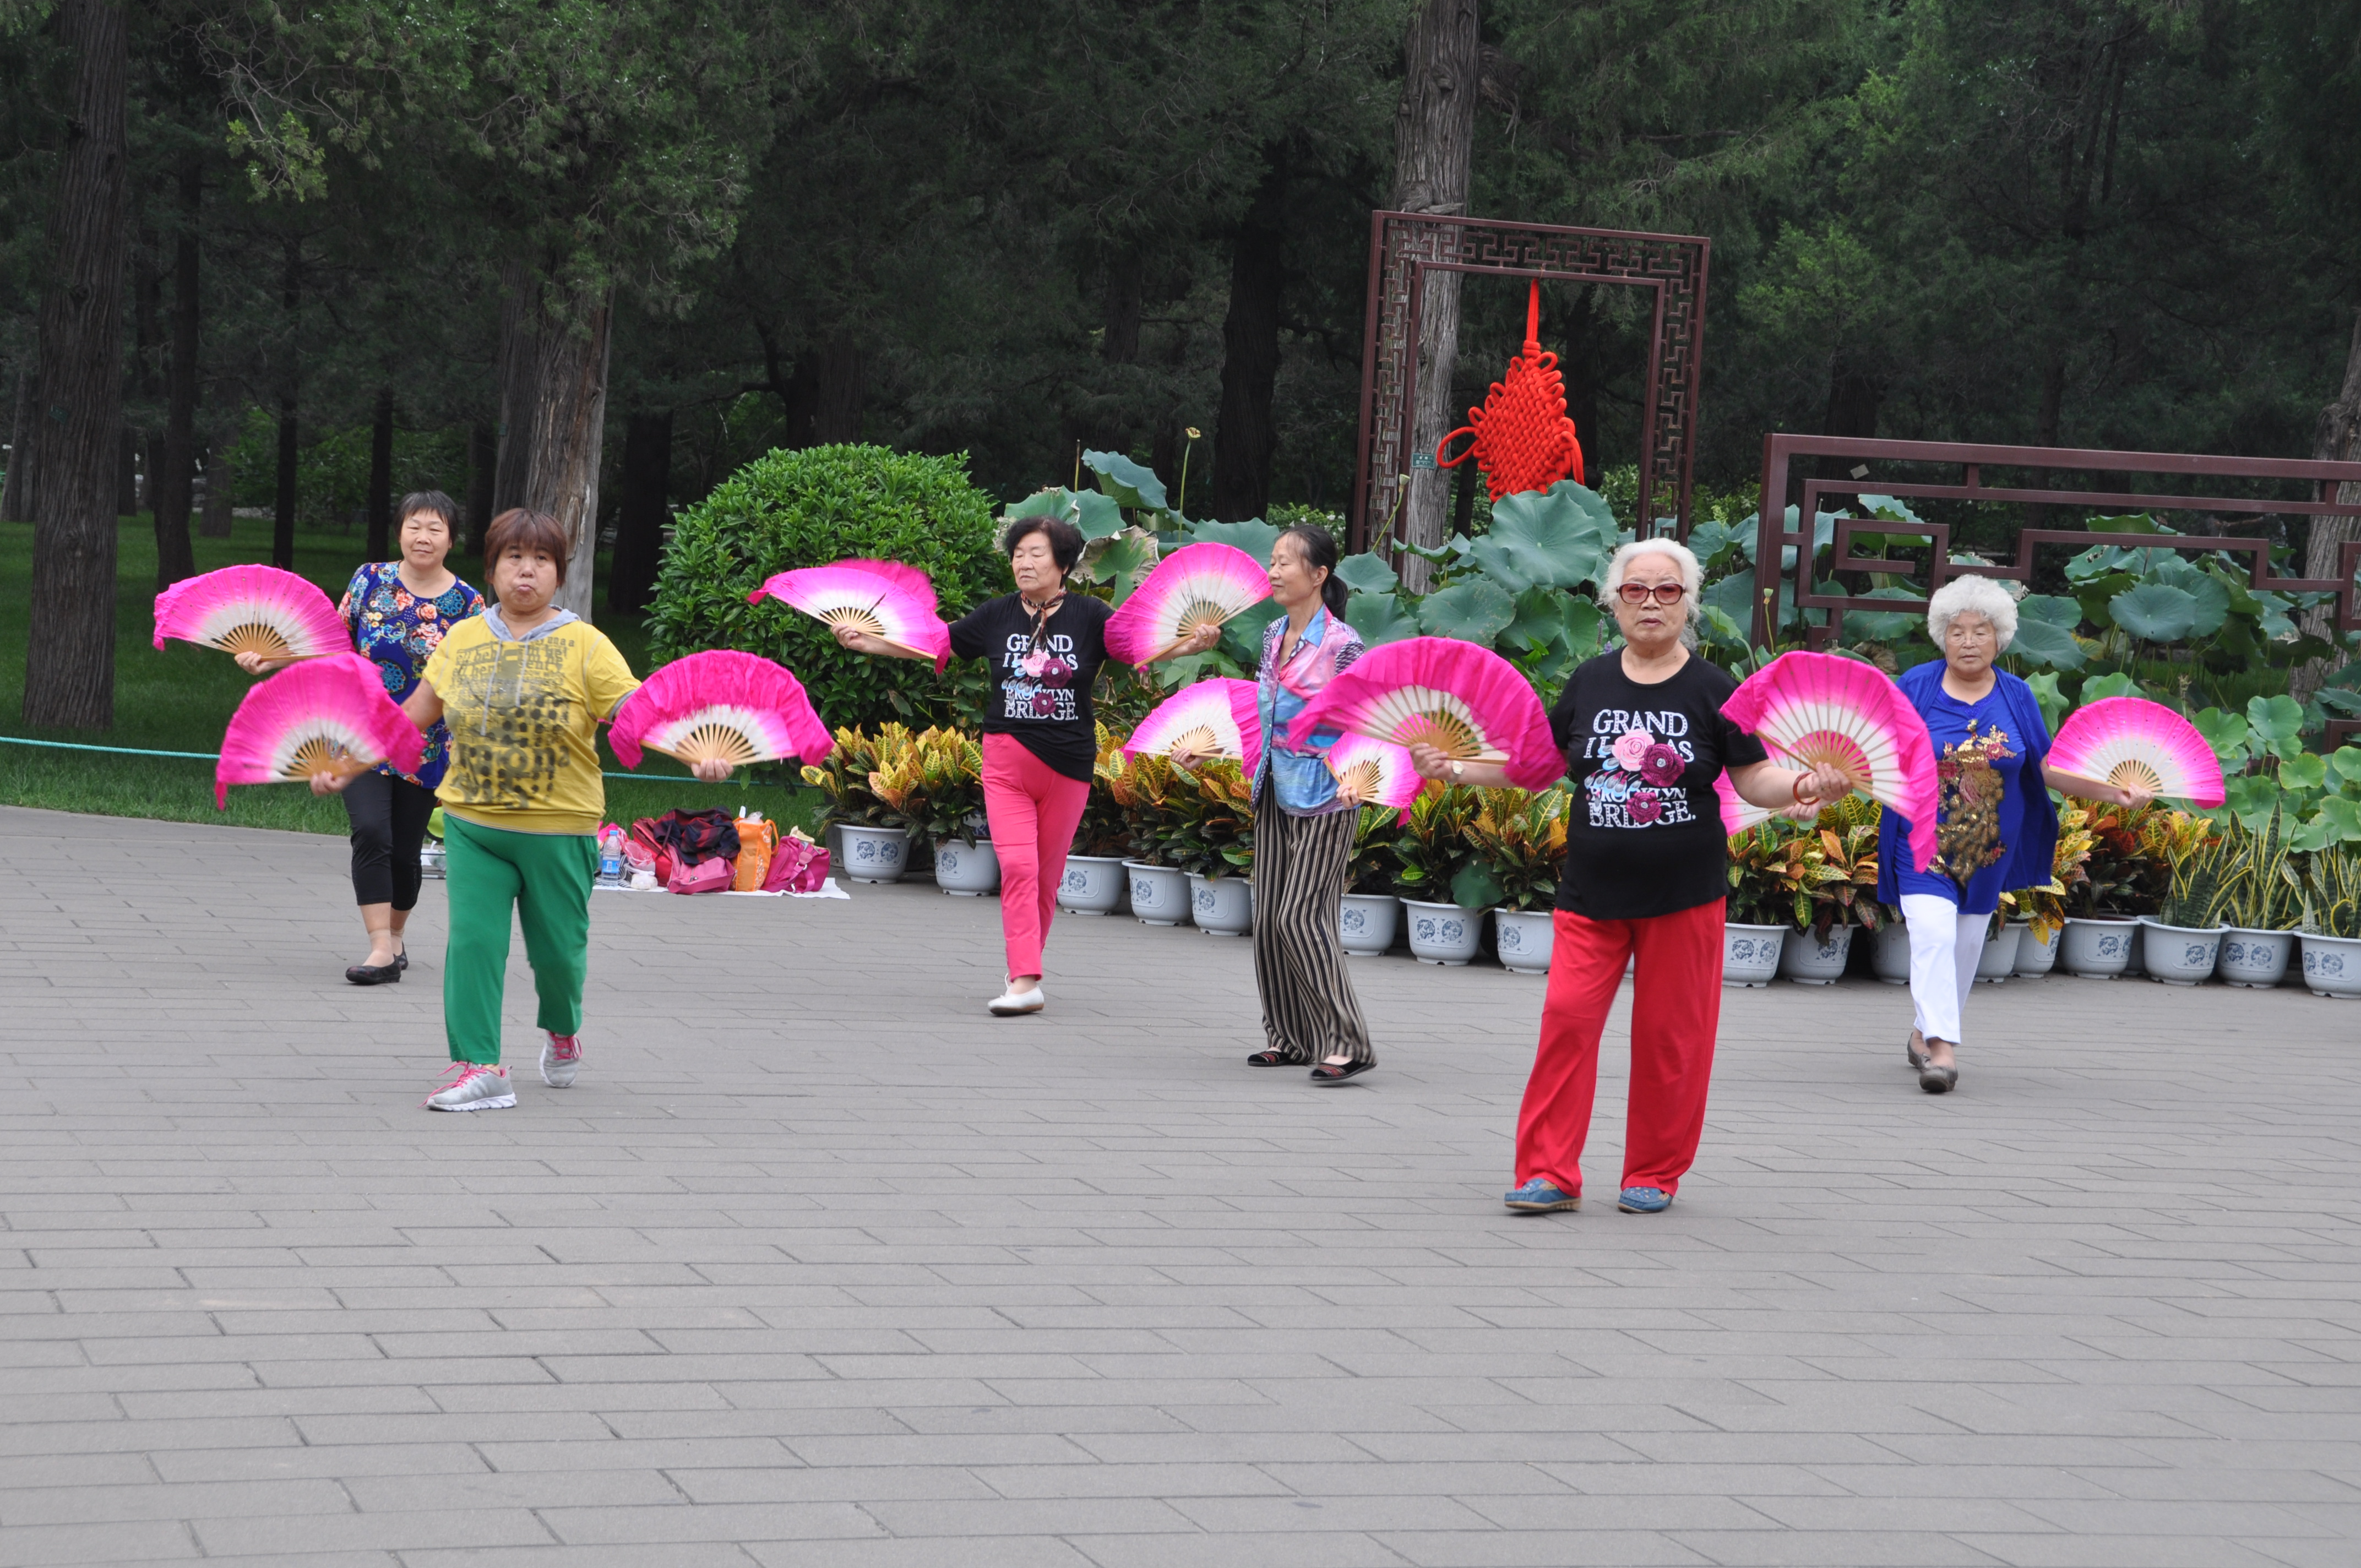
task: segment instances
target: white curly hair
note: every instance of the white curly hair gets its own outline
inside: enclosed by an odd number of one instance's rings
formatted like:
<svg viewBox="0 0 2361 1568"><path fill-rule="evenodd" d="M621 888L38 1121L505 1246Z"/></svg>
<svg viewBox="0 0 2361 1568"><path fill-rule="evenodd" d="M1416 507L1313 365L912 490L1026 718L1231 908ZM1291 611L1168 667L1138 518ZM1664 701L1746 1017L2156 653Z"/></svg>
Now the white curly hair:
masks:
<svg viewBox="0 0 2361 1568"><path fill-rule="evenodd" d="M1961 613L1986 618L1996 633L1998 650L2005 651L2011 643L2018 625L2017 601L2001 583L1986 576L1971 575L1956 577L1936 591L1927 601L1927 621L1930 637L1938 648L1943 645L1951 623Z"/></svg>

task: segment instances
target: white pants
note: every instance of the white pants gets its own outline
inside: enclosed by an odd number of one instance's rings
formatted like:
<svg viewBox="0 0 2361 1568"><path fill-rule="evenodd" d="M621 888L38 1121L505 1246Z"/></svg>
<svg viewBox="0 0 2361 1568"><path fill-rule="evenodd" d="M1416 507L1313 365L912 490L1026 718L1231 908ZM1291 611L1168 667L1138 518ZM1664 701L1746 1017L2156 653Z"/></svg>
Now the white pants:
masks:
<svg viewBox="0 0 2361 1568"><path fill-rule="evenodd" d="M1901 901L1910 943L1910 984L1916 1027L1927 1040L1943 1039L1956 1046L1961 1043L1962 1014L1982 955L1985 933L1992 917L1990 913L1966 914L1953 901L1932 894L1903 894Z"/></svg>

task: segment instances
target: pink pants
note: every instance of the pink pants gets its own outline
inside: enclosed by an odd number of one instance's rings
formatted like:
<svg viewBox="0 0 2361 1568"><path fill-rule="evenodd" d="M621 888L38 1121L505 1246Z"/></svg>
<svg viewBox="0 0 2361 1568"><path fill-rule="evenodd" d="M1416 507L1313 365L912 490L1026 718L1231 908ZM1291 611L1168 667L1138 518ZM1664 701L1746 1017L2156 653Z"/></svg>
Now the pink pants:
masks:
<svg viewBox="0 0 2361 1568"><path fill-rule="evenodd" d="M983 783L989 829L1002 872L1001 900L1008 975L1014 977L1043 974L1042 950L1050 927L1064 865L1088 800L1090 784L1051 770L1012 735L993 732L983 737Z"/></svg>
<svg viewBox="0 0 2361 1568"><path fill-rule="evenodd" d="M1636 956L1623 1187L1655 1187L1671 1195L1693 1162L1701 1138L1721 999L1725 905L1719 899L1686 910L1642 919L1598 922L1563 910L1554 913L1554 944L1536 1058L1521 1111L1516 1150L1516 1183L1540 1176L1571 1195L1581 1190L1580 1159L1592 1115L1601 1037L1627 959Z"/></svg>

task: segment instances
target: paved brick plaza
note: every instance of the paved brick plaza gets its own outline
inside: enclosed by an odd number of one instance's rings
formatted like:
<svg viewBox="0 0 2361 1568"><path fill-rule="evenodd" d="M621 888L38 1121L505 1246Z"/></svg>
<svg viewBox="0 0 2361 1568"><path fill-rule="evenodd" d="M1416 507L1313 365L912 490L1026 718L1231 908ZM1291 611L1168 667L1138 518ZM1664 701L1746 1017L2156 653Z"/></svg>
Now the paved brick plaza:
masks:
<svg viewBox="0 0 2361 1568"><path fill-rule="evenodd" d="M322 1565L1216 1565L1688 1563L2352 1564L2361 1560L2360 1010L2303 995L2059 980L1978 989L1960 1094L1927 1098L1900 1061L1907 999L1882 985L1730 992L1705 1153L1669 1215L1616 1214L1622 1063L1611 1053L1586 1213L1520 1220L1498 1206L1542 983L1499 971L1355 959L1385 1066L1335 1091L1242 1064L1257 1043L1246 945L1115 918L1061 920L1051 950L1052 1014L994 1022L997 906L908 885L830 903L598 895L584 1081L562 1094L538 1083L522 953L510 985L516 1111L442 1117L414 1108L440 1069L440 888L430 883L404 984L362 992L338 977L360 951L339 840L2 810L0 985L7 1002L0 1186L0 1565L181 1562Z"/></svg>

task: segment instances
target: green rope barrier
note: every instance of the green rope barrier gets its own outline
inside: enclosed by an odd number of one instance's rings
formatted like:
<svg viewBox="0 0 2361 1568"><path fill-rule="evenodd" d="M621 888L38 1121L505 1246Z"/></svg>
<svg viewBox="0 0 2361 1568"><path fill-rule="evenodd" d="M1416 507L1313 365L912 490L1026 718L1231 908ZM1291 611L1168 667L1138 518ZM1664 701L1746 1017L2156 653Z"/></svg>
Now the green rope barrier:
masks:
<svg viewBox="0 0 2361 1568"><path fill-rule="evenodd" d="M0 736L0 743L93 752L218 762L219 754L104 746L5 736ZM626 773L601 773L601 778L632 782L706 784L691 775L669 775ZM720 783L739 783L741 788L753 781L724 781Z"/></svg>

